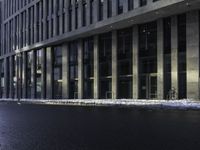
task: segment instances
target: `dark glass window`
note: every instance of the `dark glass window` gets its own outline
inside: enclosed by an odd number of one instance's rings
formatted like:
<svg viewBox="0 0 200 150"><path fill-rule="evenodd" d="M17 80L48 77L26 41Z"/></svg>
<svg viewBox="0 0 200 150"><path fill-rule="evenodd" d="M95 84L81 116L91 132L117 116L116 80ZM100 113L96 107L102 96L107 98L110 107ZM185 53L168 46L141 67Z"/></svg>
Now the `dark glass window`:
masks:
<svg viewBox="0 0 200 150"><path fill-rule="evenodd" d="M53 53L53 98L56 99L62 99L62 48L59 46L55 47L54 46Z"/></svg>
<svg viewBox="0 0 200 150"><path fill-rule="evenodd" d="M169 92L171 89L171 19L170 17L168 18L164 18L163 27L164 25L164 96L166 98L164 99L169 98Z"/></svg>
<svg viewBox="0 0 200 150"><path fill-rule="evenodd" d="M2 59L0 62L0 98L3 98L5 85L4 82L4 62Z"/></svg>
<svg viewBox="0 0 200 150"><path fill-rule="evenodd" d="M107 10L108 14L108 18L112 16L112 0L108 0Z"/></svg>
<svg viewBox="0 0 200 150"><path fill-rule="evenodd" d="M83 7L82 5L82 26L86 26L86 16L87 4L85 0L83 0L82 3Z"/></svg>
<svg viewBox="0 0 200 150"><path fill-rule="evenodd" d="M90 24L94 23L93 22L94 14L94 0L90 0Z"/></svg>
<svg viewBox="0 0 200 150"><path fill-rule="evenodd" d="M78 27L78 12L79 6L78 8L78 3L76 3L75 6L75 29L79 28Z"/></svg>
<svg viewBox="0 0 200 150"><path fill-rule="evenodd" d="M25 58L27 58L26 71L26 86L27 88L26 93L27 91L26 96L27 98L31 98L31 91L33 84L31 80L32 66L33 61L32 58L32 53L31 55L32 52L31 51L26 53L27 57Z"/></svg>
<svg viewBox="0 0 200 150"><path fill-rule="evenodd" d="M128 29L119 30L118 33L117 51L118 65L118 98L132 98L132 60L132 28L128 28Z"/></svg>
<svg viewBox="0 0 200 150"><path fill-rule="evenodd" d="M7 90L6 97L9 97L10 91L9 84L10 86L10 77L9 79L10 75L10 69L9 58L6 58L7 64L6 63L7 70L6 68L7 72L7 81L4 81L8 83L6 84L9 85L5 88L7 88L6 92Z"/></svg>
<svg viewBox="0 0 200 150"><path fill-rule="evenodd" d="M186 86L187 88L186 77L186 14L180 14L182 15L178 15L178 73L179 77L178 84L179 85L178 92L179 93L178 96L180 99L185 98L186 98L187 95L186 90L187 92Z"/></svg>
<svg viewBox="0 0 200 150"><path fill-rule="evenodd" d="M117 41L118 45L117 44L118 48L118 55L117 53L118 59L118 71L119 75L131 75L132 73L132 29L130 28L128 29L126 29L118 31L118 43Z"/></svg>
<svg viewBox="0 0 200 150"><path fill-rule="evenodd" d="M99 36L99 72L100 76L99 89L100 97L101 99L112 98L111 78L112 74L112 34L110 33L106 33Z"/></svg>
<svg viewBox="0 0 200 150"><path fill-rule="evenodd" d="M122 14L123 12L123 2L125 1L121 0L117 0L118 8L117 6L118 14Z"/></svg>
<svg viewBox="0 0 200 150"><path fill-rule="evenodd" d="M100 68L99 66L100 76L102 77L111 76L112 72L112 68L111 70L112 64L111 65L112 59L112 40L111 33L108 33L100 35L99 42L99 54Z"/></svg>
<svg viewBox="0 0 200 150"><path fill-rule="evenodd" d="M99 21L103 20L103 10L104 0L99 0Z"/></svg>
<svg viewBox="0 0 200 150"><path fill-rule="evenodd" d="M41 71L42 67L42 50L37 50L36 53L36 98L40 99L41 98L41 94L42 90L41 91L42 84L41 86L42 77L41 79L42 75L42 69Z"/></svg>
<svg viewBox="0 0 200 150"><path fill-rule="evenodd" d="M69 43L69 77L70 81L69 88L69 98L74 99L74 98L78 98L78 46L76 41Z"/></svg>
<svg viewBox="0 0 200 150"><path fill-rule="evenodd" d="M147 5L147 0L140 0L140 7Z"/></svg>
<svg viewBox="0 0 200 150"><path fill-rule="evenodd" d="M16 70L16 63L17 59L16 61L16 56L13 56L12 60L13 58L13 65L12 63L13 67L13 71L12 69L13 73L13 79L12 77L13 82L12 87L13 89L12 98L15 98L16 94L16 85L17 81Z"/></svg>
<svg viewBox="0 0 200 150"><path fill-rule="evenodd" d="M83 40L83 60L84 66L83 64L84 70L84 98L91 99L93 98L93 85L94 69L94 45L93 38L88 38Z"/></svg>
<svg viewBox="0 0 200 150"><path fill-rule="evenodd" d="M157 98L157 22L155 21L156 22L152 22L144 24L139 25L139 98L144 99L153 99Z"/></svg>
<svg viewBox="0 0 200 150"><path fill-rule="evenodd" d="M69 10L68 23L68 30L71 31L72 29L72 8L70 6Z"/></svg>
<svg viewBox="0 0 200 150"><path fill-rule="evenodd" d="M134 0L128 0L128 9L129 11L134 9Z"/></svg>

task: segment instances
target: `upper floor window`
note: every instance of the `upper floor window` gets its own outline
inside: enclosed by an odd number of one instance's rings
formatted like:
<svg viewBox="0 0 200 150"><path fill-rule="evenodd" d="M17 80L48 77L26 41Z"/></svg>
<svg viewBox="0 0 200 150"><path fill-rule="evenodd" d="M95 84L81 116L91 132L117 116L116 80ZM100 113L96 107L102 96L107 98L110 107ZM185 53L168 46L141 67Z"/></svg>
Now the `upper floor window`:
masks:
<svg viewBox="0 0 200 150"><path fill-rule="evenodd" d="M128 10L133 10L134 8L134 0L128 0Z"/></svg>
<svg viewBox="0 0 200 150"><path fill-rule="evenodd" d="M93 17L94 13L92 12L94 12L93 7L94 9L94 0L90 0L90 9L89 7L90 11L90 24L94 23L93 22Z"/></svg>
<svg viewBox="0 0 200 150"><path fill-rule="evenodd" d="M123 2L125 1L121 0L118 0L118 4L117 2L118 6L117 10L118 8L118 14L124 13L123 12Z"/></svg>
<svg viewBox="0 0 200 150"><path fill-rule="evenodd" d="M107 9L108 17L107 15L108 18L112 16L112 0L108 0Z"/></svg>
<svg viewBox="0 0 200 150"><path fill-rule="evenodd" d="M147 5L147 0L140 0L140 7L143 6Z"/></svg>
<svg viewBox="0 0 200 150"><path fill-rule="evenodd" d="M104 0L99 0L99 21L103 20L103 6Z"/></svg>
<svg viewBox="0 0 200 150"><path fill-rule="evenodd" d="M85 0L83 0L82 3L82 26L85 26L86 24L86 16L87 4Z"/></svg>

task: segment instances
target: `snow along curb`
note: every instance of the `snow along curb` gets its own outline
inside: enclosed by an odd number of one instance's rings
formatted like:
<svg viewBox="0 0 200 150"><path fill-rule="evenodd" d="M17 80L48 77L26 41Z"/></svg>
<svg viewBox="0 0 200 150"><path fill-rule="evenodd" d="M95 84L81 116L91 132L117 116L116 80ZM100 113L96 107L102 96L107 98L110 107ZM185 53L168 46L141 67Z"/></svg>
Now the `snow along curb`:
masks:
<svg viewBox="0 0 200 150"><path fill-rule="evenodd" d="M200 101L188 100L189 99L179 100L145 100L119 99L114 100L112 99L104 99L106 100L100 99L81 99L83 100L77 99L59 100L41 100L27 99L24 99L20 100L21 103L36 104L58 105L68 105L87 106L127 106L131 107L138 106L151 108L159 108L186 109L200 109Z"/></svg>
<svg viewBox="0 0 200 150"><path fill-rule="evenodd" d="M27 99L21 99L20 101L21 103L30 104L37 104L56 105L68 105L87 106L127 106L131 107L138 106L152 108L169 108L184 109L200 109L200 101L188 100L189 99L179 100L141 100L123 99L118 99L114 100L108 99L103 100L97 99L81 99L83 100L77 99L59 100L45 100ZM15 102L18 100L8 99L3 99L5 100L0 100L0 102Z"/></svg>

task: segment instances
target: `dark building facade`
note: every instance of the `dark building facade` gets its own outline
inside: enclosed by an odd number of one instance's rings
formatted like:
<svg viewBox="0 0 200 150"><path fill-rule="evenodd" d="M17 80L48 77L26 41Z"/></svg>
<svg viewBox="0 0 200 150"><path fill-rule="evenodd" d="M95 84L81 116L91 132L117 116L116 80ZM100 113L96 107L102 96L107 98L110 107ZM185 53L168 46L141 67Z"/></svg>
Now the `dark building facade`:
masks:
<svg viewBox="0 0 200 150"><path fill-rule="evenodd" d="M199 23L200 17L200 0L2 0L2 9L0 65L0 99L104 99L164 99L168 98L169 92L172 88L178 99L188 98L198 100L200 97L200 74L199 43L200 27Z"/></svg>

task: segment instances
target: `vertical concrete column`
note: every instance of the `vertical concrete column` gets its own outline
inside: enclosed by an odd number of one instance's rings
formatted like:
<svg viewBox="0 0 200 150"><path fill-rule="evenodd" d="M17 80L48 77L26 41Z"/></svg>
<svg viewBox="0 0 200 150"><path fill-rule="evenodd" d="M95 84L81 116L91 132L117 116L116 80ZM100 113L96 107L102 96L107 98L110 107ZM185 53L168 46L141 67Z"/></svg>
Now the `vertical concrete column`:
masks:
<svg viewBox="0 0 200 150"><path fill-rule="evenodd" d="M161 19L160 18L157 22L157 98L159 99L163 99L164 97L164 35L163 24L163 20Z"/></svg>
<svg viewBox="0 0 200 150"><path fill-rule="evenodd" d="M171 82L172 82L171 84L173 88L175 88L177 95L178 97L178 35L177 20L177 16L173 16L171 20Z"/></svg>
<svg viewBox="0 0 200 150"><path fill-rule="evenodd" d="M62 75L63 79L62 86L62 95L63 99L68 99L69 97L69 51L68 44L66 43L62 45Z"/></svg>
<svg viewBox="0 0 200 150"><path fill-rule="evenodd" d="M83 98L83 50L82 43L82 39L79 39L78 42L78 98L81 99Z"/></svg>
<svg viewBox="0 0 200 150"><path fill-rule="evenodd" d="M27 81L27 76L26 78L27 74L26 75L27 68L26 70L27 66L27 58L26 53L25 51L22 55L23 62L22 67L22 88L23 92L21 93L23 93L22 98L26 98L27 97L26 92L27 94L26 88L27 90L27 83L26 85Z"/></svg>
<svg viewBox="0 0 200 150"><path fill-rule="evenodd" d="M118 87L117 86L118 79L117 72L118 74L117 67L117 31L112 31L112 99L116 99L117 97L117 91Z"/></svg>
<svg viewBox="0 0 200 150"><path fill-rule="evenodd" d="M31 66L31 86L32 84L31 89L31 98L33 98L34 100L36 93L36 55L35 51L32 51L31 54L32 59Z"/></svg>
<svg viewBox="0 0 200 150"><path fill-rule="evenodd" d="M9 77L10 83L9 87L10 89L9 98L13 98L13 89L14 91L13 85L14 81L13 80L13 67L14 69L13 62L13 56L10 56L9 59L9 64L10 68L9 66L10 72L10 76Z"/></svg>
<svg viewBox="0 0 200 150"><path fill-rule="evenodd" d="M42 52L41 56L42 54L41 59L41 73L42 71L41 77L42 81L41 82L41 98L44 99L46 98L46 64L47 66L46 61L46 50L47 49L43 48L41 54Z"/></svg>
<svg viewBox="0 0 200 150"><path fill-rule="evenodd" d="M116 16L117 14L117 0L113 1L112 2L112 16Z"/></svg>
<svg viewBox="0 0 200 150"><path fill-rule="evenodd" d="M186 53L187 63L187 98L198 100L199 98L199 66L199 33L199 11L195 10L195 11L188 12L186 16L187 16L186 30L187 34L186 33L187 41L187 49Z"/></svg>
<svg viewBox="0 0 200 150"><path fill-rule="evenodd" d="M97 35L95 36L94 37L94 99L98 99L99 97L99 42L98 35Z"/></svg>
<svg viewBox="0 0 200 150"><path fill-rule="evenodd" d="M7 58L4 58L4 94L3 98L8 98L8 94L7 96L8 92L8 85L9 87L8 82L8 78L9 80L8 73L8 62Z"/></svg>
<svg viewBox="0 0 200 150"><path fill-rule="evenodd" d="M58 3L57 0L53 0L53 5L54 9L52 10L54 10L53 15L53 36L56 36L57 35L58 21L58 8L57 10L58 6L57 8Z"/></svg>
<svg viewBox="0 0 200 150"><path fill-rule="evenodd" d="M138 99L139 97L139 46L138 42L139 43L138 26L136 25L134 25L133 30L133 66L132 64L133 68L133 99Z"/></svg>
<svg viewBox="0 0 200 150"><path fill-rule="evenodd" d="M134 0L134 9L139 7L139 0Z"/></svg>
<svg viewBox="0 0 200 150"><path fill-rule="evenodd" d="M53 90L52 92L53 78L52 80L53 76L52 78L53 73L52 62L53 64L52 60L53 62L52 57L52 49L51 47L47 47L46 50L46 58L47 56L46 61L46 72L47 70L46 74L47 72L46 77L46 98L48 99L52 99L53 93L52 95Z"/></svg>
<svg viewBox="0 0 200 150"><path fill-rule="evenodd" d="M124 0L123 7L123 12L126 13L128 12L128 0Z"/></svg>
<svg viewBox="0 0 200 150"><path fill-rule="evenodd" d="M107 19L108 17L108 0L104 0L103 11L103 20Z"/></svg>
<svg viewBox="0 0 200 150"><path fill-rule="evenodd" d="M42 19L43 27L43 32L42 30L43 36L43 40L47 40L46 39L47 35L46 37L48 31L47 30L47 14L48 16L47 11L47 5L50 5L46 3L48 2L45 0L43 0L43 7L42 5L43 9L42 7L43 15L43 21Z"/></svg>

